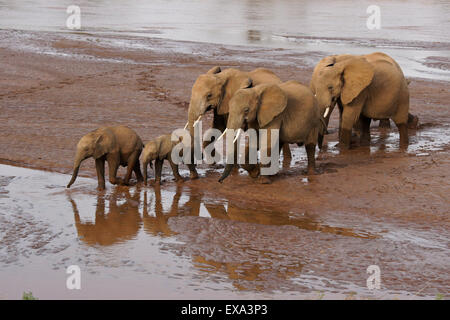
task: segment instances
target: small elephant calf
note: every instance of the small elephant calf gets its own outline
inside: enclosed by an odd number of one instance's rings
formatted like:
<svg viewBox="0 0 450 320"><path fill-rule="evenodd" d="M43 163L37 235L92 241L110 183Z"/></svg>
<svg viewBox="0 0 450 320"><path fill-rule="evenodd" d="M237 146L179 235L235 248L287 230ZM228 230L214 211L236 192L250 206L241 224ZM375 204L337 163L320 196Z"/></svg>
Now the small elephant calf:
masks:
<svg viewBox="0 0 450 320"><path fill-rule="evenodd" d="M182 177L180 175L178 171L178 165L173 162L172 157L172 151L174 147L178 144L178 141L171 141L171 134L162 135L153 140L152 140L145 144L142 160L143 166L144 182L147 186L147 168L149 164L152 169L152 161L155 160L155 183L160 185L161 181L161 173L164 160L168 160L171 166L174 175L175 181L182 181Z"/></svg>
<svg viewBox="0 0 450 320"><path fill-rule="evenodd" d="M109 181L113 184L122 183L128 185L133 169L139 182L143 180L140 169L139 158L143 148L142 141L135 131L125 126L116 126L114 127L102 127L83 136L80 140L77 146L77 150L74 162L73 173L72 177L67 187L68 189L75 181L82 161L91 157L95 159L98 182L98 189L101 190L105 189L105 161L108 161L109 173ZM127 172L124 180L122 181L116 177L119 166L127 167Z"/></svg>

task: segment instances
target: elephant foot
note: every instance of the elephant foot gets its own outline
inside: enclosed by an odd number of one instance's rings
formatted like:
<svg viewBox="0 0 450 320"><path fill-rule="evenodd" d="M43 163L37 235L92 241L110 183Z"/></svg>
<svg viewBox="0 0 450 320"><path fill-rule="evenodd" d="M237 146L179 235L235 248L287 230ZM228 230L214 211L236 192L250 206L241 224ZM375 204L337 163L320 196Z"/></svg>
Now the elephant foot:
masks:
<svg viewBox="0 0 450 320"><path fill-rule="evenodd" d="M272 183L271 179L266 176L259 176L256 181L261 184L270 184Z"/></svg>
<svg viewBox="0 0 450 320"><path fill-rule="evenodd" d="M98 186L97 189L99 191L104 191L106 189L104 185L102 186Z"/></svg>
<svg viewBox="0 0 450 320"><path fill-rule="evenodd" d="M338 145L337 145L340 150L346 150L350 149L351 138L352 134L352 130L344 129L342 129L341 132L340 141Z"/></svg>
<svg viewBox="0 0 450 320"><path fill-rule="evenodd" d="M199 177L197 172L190 172L190 179L193 180L198 179Z"/></svg>
<svg viewBox="0 0 450 320"><path fill-rule="evenodd" d="M249 172L250 177L254 178L258 178L260 174L260 172L259 168L256 168L250 171Z"/></svg>

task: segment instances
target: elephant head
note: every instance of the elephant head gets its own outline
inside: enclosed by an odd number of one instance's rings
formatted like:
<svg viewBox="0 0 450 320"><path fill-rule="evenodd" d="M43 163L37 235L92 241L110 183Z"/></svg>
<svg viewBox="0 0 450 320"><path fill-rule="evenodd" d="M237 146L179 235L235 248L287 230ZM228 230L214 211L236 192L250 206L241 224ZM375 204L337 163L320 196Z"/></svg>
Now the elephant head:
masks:
<svg viewBox="0 0 450 320"><path fill-rule="evenodd" d="M192 136L193 134L193 128L194 122L211 109L216 109L221 115L222 113L220 107L224 93L224 89L226 81L221 75L221 68L217 66L212 68L205 74L200 75L195 82L192 88L191 96L188 113L188 125Z"/></svg>
<svg viewBox="0 0 450 320"><path fill-rule="evenodd" d="M81 138L77 145L77 149L73 166L73 172L72 177L67 187L68 189L74 183L77 177L80 166L82 162L86 159L92 157L96 159L100 158L113 150L115 143L114 136L106 130L99 129L94 131L87 134Z"/></svg>
<svg viewBox="0 0 450 320"><path fill-rule="evenodd" d="M315 68L313 74L310 87L317 99L323 116L328 124L331 112L339 98L343 105L350 104L371 82L374 75L374 70L370 63L364 58L348 55L342 55L327 57L321 60Z"/></svg>
<svg viewBox="0 0 450 320"><path fill-rule="evenodd" d="M285 110L288 101L287 96L278 85L272 84L262 84L252 87L252 81L248 79L242 83L241 87L230 100L230 106L227 124L227 129L231 129L238 130L250 123L257 123L256 127L263 128L270 124L271 121ZM227 164L219 182L222 182L230 173L234 164Z"/></svg>

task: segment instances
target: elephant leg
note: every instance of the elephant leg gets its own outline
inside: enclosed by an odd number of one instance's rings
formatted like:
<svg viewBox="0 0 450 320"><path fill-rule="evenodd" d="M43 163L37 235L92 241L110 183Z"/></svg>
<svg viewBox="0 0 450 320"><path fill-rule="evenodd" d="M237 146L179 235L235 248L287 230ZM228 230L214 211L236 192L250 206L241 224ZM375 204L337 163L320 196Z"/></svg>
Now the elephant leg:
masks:
<svg viewBox="0 0 450 320"><path fill-rule="evenodd" d="M315 174L315 153L316 145L314 144L305 144L305 148L306 150L308 163L307 172L308 175L311 175Z"/></svg>
<svg viewBox="0 0 450 320"><path fill-rule="evenodd" d="M105 188L105 158L102 157L95 160L97 176L98 180L98 189L100 190L104 190Z"/></svg>
<svg viewBox="0 0 450 320"><path fill-rule="evenodd" d="M178 169L178 165L177 165L170 159L168 160L172 169L175 181L181 181L183 180L179 173Z"/></svg>
<svg viewBox="0 0 450 320"><path fill-rule="evenodd" d="M187 165L190 172L190 179L192 179L193 180L198 178L198 173L197 173L195 164L189 164Z"/></svg>
<svg viewBox="0 0 450 320"><path fill-rule="evenodd" d="M263 149L261 150L261 154L266 154L271 160L272 158L272 152L278 152L278 154L280 149L279 145L278 148L274 150L272 150L271 139L271 129L268 129L267 134L267 141L266 145L265 150ZM267 168L271 167L272 163L270 161L269 163L260 165L259 172L258 182L264 184L271 184L272 182L268 175L261 175L262 171L262 168ZM274 165L279 166L278 162ZM283 142L279 141L280 144L283 144Z"/></svg>
<svg viewBox="0 0 450 320"><path fill-rule="evenodd" d="M107 159L109 170L109 180L111 184L115 185L119 183L121 179L117 178L117 173L119 166L119 159L115 159L119 157L109 157Z"/></svg>
<svg viewBox="0 0 450 320"><path fill-rule="evenodd" d="M349 149L350 147L351 140L352 128L357 121L361 113L362 108L363 104L361 102L359 105L345 106L343 109L341 122L340 137L340 141L339 146L343 149Z"/></svg>
<svg viewBox="0 0 450 320"><path fill-rule="evenodd" d="M126 185L128 185L134 168L139 158L140 153L139 151L136 151L132 152L128 159L127 164L127 172L123 183Z"/></svg>
<svg viewBox="0 0 450 320"><path fill-rule="evenodd" d="M246 170L252 178L256 178L258 177L260 173L260 169L258 164L257 163L253 164L250 164L250 144L248 140L245 145L245 161L243 165L242 163L242 168ZM256 138L259 139L259 138L260 137Z"/></svg>
<svg viewBox="0 0 450 320"><path fill-rule="evenodd" d="M370 130L371 118L364 117L361 113L360 118L360 128L361 132L360 139L360 145L362 146L366 146L370 145L370 141L371 139L370 134Z"/></svg>
<svg viewBox="0 0 450 320"><path fill-rule="evenodd" d="M389 128L391 127L390 122L390 120L388 119L381 119L379 123L379 128Z"/></svg>
<svg viewBox="0 0 450 320"><path fill-rule="evenodd" d="M289 159L289 163L292 158L291 149L290 151L289 143L284 143L282 147L283 153L283 158L285 159Z"/></svg>
<svg viewBox="0 0 450 320"><path fill-rule="evenodd" d="M161 182L161 175L163 164L164 159L156 159L155 162L155 182L158 186Z"/></svg>
<svg viewBox="0 0 450 320"><path fill-rule="evenodd" d="M408 128L407 124L403 123L396 123L396 125L398 129L400 137L400 147L401 149L405 149L408 147L409 141L408 132Z"/></svg>
<svg viewBox="0 0 450 320"><path fill-rule="evenodd" d="M409 143L408 130L408 120L410 119L409 114L409 94L405 94L400 97L397 113L392 119L396 125L398 129L400 137L400 149L406 149Z"/></svg>
<svg viewBox="0 0 450 320"><path fill-rule="evenodd" d="M339 117L339 121L338 136L340 142L341 136L342 122L343 108L342 104L338 103Z"/></svg>
<svg viewBox="0 0 450 320"><path fill-rule="evenodd" d="M134 166L133 170L136 176L136 178L138 182L142 182L144 180L141 171L140 167L140 163L139 159L137 159Z"/></svg>

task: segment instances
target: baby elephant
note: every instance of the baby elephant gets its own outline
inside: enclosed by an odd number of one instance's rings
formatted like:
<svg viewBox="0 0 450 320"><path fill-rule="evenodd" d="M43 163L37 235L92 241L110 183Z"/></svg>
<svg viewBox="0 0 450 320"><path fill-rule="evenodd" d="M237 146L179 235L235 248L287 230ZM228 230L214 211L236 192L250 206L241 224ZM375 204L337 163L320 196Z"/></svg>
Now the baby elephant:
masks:
<svg viewBox="0 0 450 320"><path fill-rule="evenodd" d="M139 182L143 180L139 163L139 157L143 148L143 144L139 136L131 129L125 126L116 126L114 127L102 127L83 136L80 140L77 146L77 150L74 162L73 173L72 177L67 187L68 189L75 181L82 161L91 157L95 159L98 182L98 189L101 190L105 189L105 161L108 161L110 183L115 184L121 183L128 185L133 169ZM116 177L119 166L127 167L127 173L123 181Z"/></svg>
<svg viewBox="0 0 450 320"><path fill-rule="evenodd" d="M172 142L170 133L167 135L162 135L155 139L146 143L145 147L143 151L143 157L142 161L143 165L144 182L147 186L147 168L149 164L152 169L152 161L155 160L155 183L160 185L161 179L161 173L164 160L168 160L171 166L174 175L175 181L182 181L182 177L180 175L178 171L178 165L173 162L171 153L173 148L177 145L179 141Z"/></svg>

